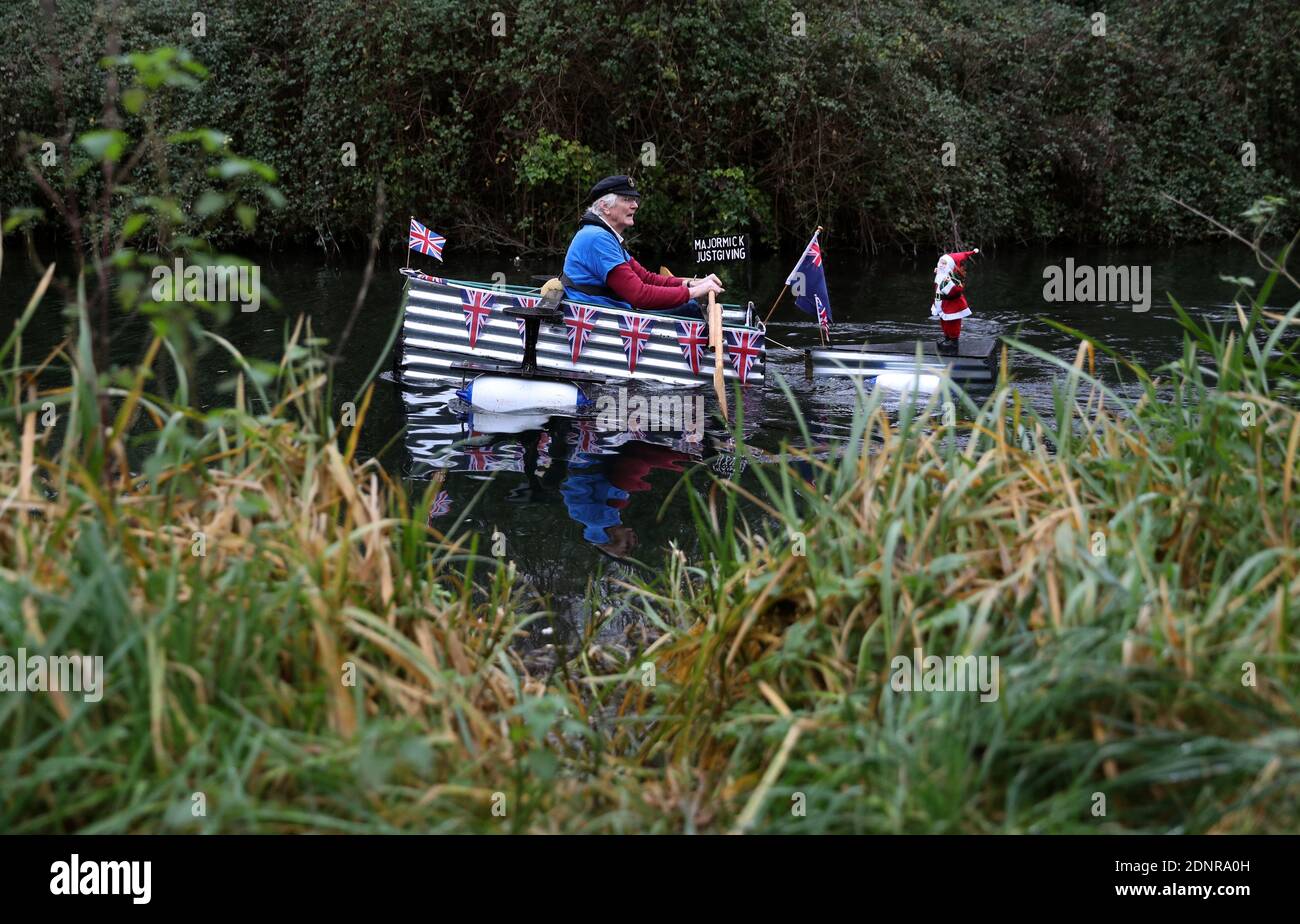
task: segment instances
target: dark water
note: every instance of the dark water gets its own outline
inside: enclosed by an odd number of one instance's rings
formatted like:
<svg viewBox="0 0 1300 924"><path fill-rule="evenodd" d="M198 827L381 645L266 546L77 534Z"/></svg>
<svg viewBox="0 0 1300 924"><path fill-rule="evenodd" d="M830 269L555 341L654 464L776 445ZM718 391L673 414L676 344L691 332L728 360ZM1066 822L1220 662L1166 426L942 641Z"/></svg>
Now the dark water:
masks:
<svg viewBox="0 0 1300 924"><path fill-rule="evenodd" d="M336 400L347 400L380 357L389 374L379 383L360 444L363 454L385 451L381 461L418 491L436 479L440 488L429 521L444 532L477 532L483 554L495 544L552 607L579 625L612 589L612 578L659 568L671 543L695 559L698 543L684 493L669 494L688 471L703 484L702 462L719 470L731 464L724 431L712 423L702 442L685 441L680 434L599 433L589 420L514 420L518 433L483 433L447 409L453 388L408 394L394 381L383 348L399 307L402 278L391 265L378 271L337 370ZM967 284L973 312L963 332L981 336L1018 332L1022 340L1069 360L1076 344L1044 323L1048 317L1089 333L1152 370L1181 352L1182 336L1168 299L1171 292L1195 318L1230 321L1237 287L1220 276L1265 277L1247 250L1224 244L1165 249L1006 250L982 255ZM787 296L769 324L768 386L747 391L744 401L747 440L769 451L798 436L793 414L775 382L784 375L818 441L832 442L844 432L857 393L850 379L805 380L799 348L817 343L817 328L794 309ZM844 344L939 335L928 313L934 258L861 260L838 256L828 248L828 283L835 315L834 340ZM278 362L288 320L305 311L319 334L336 341L354 304L363 266L327 264L309 253L262 258L262 283L280 298L283 309L234 314L221 332L247 355ZM1068 256L1077 264L1150 266L1153 293L1149 310L1138 313L1126 302L1048 304L1044 299L1044 266L1062 265ZM508 283L529 284L530 275L554 270L553 264L468 259L450 254L445 266L415 255L422 268L454 278L489 280L499 271ZM748 274L732 271L726 302L753 301L765 316L790 266L771 259L753 267ZM32 290L36 277L11 249L0 278L0 326L7 330ZM231 362L210 349L192 386L199 404L216 405L228 401ZM64 336L60 299L49 295L24 340L24 358L31 359ZM1056 370L1043 360L1015 355L1015 377L1032 403L1048 403ZM149 338L146 321L134 316L118 323L114 348L119 362L138 356ZM1295 293L1279 287L1271 302L1282 311L1295 302ZM560 622L547 633L558 642L570 630ZM601 631L617 634L623 628L616 618ZM704 396L711 415L713 395Z"/></svg>

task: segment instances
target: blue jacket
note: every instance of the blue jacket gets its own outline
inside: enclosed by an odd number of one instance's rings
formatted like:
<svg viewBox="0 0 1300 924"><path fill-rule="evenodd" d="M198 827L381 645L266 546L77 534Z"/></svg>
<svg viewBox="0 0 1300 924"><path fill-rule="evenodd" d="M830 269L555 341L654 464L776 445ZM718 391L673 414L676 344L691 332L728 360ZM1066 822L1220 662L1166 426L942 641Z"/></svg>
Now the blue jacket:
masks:
<svg viewBox="0 0 1300 924"><path fill-rule="evenodd" d="M564 274L576 284L591 286L605 286L607 276L612 269L628 260L628 255L612 232L606 227L593 223L584 223L576 233L566 254L563 269ZM605 305L613 308L630 309L630 304L611 297L590 295L565 287L566 297L581 302Z"/></svg>

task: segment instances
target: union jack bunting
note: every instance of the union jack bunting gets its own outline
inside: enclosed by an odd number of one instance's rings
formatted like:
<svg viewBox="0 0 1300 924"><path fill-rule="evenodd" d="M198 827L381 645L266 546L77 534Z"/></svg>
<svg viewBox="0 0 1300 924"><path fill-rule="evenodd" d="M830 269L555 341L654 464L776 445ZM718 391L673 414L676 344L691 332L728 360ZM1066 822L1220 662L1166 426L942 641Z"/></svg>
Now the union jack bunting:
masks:
<svg viewBox="0 0 1300 924"><path fill-rule="evenodd" d="M679 321L677 325L678 331L678 339L684 355L690 365L693 374L700 374L700 363L704 349L708 342L708 338L705 332L705 324L701 322Z"/></svg>
<svg viewBox="0 0 1300 924"><path fill-rule="evenodd" d="M764 352L763 334L753 331L725 331L727 351L742 385L747 384L747 378L754 360Z"/></svg>
<svg viewBox="0 0 1300 924"><path fill-rule="evenodd" d="M567 327L567 332L571 348L571 361L576 363L591 333L595 329L597 312L594 308L584 306L566 305L564 322Z"/></svg>
<svg viewBox="0 0 1300 924"><path fill-rule="evenodd" d="M620 322L620 335L623 340L623 348L628 360L628 367L629 373L635 373L637 363L651 335L653 328L653 322L650 318L628 315L621 315Z"/></svg>
<svg viewBox="0 0 1300 924"><path fill-rule="evenodd" d="M430 509L429 520L448 514L451 508L451 499L450 494L444 490L438 493Z"/></svg>
<svg viewBox="0 0 1300 924"><path fill-rule="evenodd" d="M469 334L469 346L474 349L484 322L491 313L491 305L492 293L481 290L465 289L464 294L464 301L461 307L465 313L465 321Z"/></svg>
<svg viewBox="0 0 1300 924"><path fill-rule="evenodd" d="M432 231L412 217L410 223L408 247L420 253L433 256L442 261L442 252L446 242L446 238Z"/></svg>
<svg viewBox="0 0 1300 924"><path fill-rule="evenodd" d="M471 446L464 449L469 461L468 470L472 472L488 471L490 464L496 461L490 446Z"/></svg>
<svg viewBox="0 0 1300 924"><path fill-rule="evenodd" d="M577 436L575 451L579 453L590 453L599 447L599 436L594 423L588 419L579 419L576 424Z"/></svg>
<svg viewBox="0 0 1300 924"><path fill-rule="evenodd" d="M445 284L445 278L430 275L409 267L404 267L399 271L408 277L432 283L441 284Z"/></svg>
<svg viewBox="0 0 1300 924"><path fill-rule="evenodd" d="M526 296L516 296L515 300L520 308L533 308L539 303L540 299L536 297ZM526 342L526 318L516 318L517 328L522 341Z"/></svg>

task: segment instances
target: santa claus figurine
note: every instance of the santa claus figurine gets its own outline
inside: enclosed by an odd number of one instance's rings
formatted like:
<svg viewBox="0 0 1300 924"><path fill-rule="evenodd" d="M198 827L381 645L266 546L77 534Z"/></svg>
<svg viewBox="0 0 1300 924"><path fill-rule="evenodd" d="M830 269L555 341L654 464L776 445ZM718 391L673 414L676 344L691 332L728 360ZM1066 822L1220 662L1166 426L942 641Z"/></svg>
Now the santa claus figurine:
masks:
<svg viewBox="0 0 1300 924"><path fill-rule="evenodd" d="M968 251L947 253L941 256L936 267L934 282L934 298L931 309L931 316L939 318L944 337L937 345L940 350L946 352L956 352L963 319L971 314L964 292L966 274L971 256L979 253L978 249Z"/></svg>

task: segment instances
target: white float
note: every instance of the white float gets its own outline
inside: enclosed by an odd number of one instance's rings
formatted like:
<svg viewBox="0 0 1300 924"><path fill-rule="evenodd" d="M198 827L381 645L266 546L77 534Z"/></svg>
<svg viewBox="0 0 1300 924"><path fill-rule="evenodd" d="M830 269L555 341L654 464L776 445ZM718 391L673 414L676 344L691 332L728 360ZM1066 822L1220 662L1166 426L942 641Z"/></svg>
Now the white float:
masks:
<svg viewBox="0 0 1300 924"><path fill-rule="evenodd" d="M898 372L886 372L878 375L875 380L876 387L901 393L931 393L937 391L940 387L940 376L928 374L918 374Z"/></svg>
<svg viewBox="0 0 1300 924"><path fill-rule="evenodd" d="M574 411L590 402L574 383L490 375L480 375L456 394L476 411L492 413L514 413L539 410Z"/></svg>

